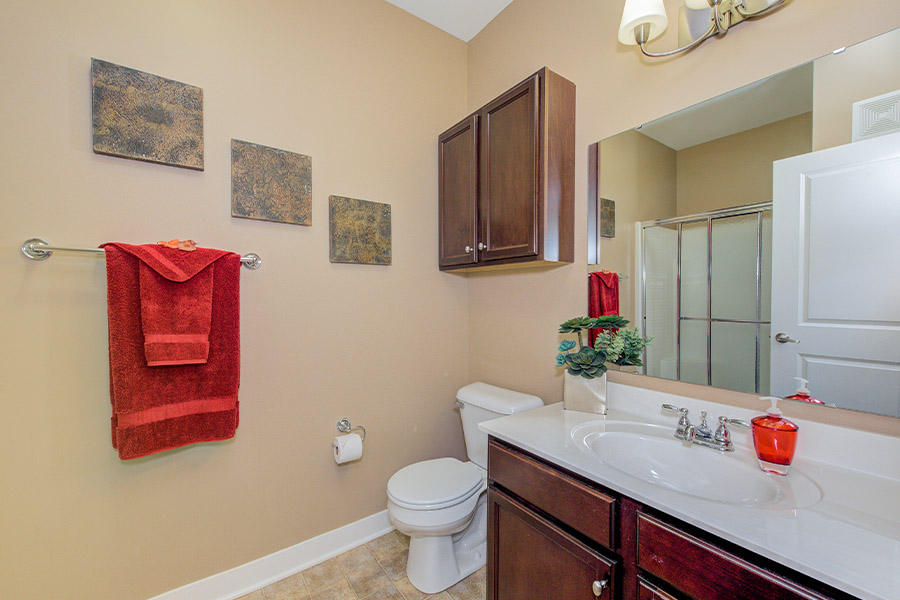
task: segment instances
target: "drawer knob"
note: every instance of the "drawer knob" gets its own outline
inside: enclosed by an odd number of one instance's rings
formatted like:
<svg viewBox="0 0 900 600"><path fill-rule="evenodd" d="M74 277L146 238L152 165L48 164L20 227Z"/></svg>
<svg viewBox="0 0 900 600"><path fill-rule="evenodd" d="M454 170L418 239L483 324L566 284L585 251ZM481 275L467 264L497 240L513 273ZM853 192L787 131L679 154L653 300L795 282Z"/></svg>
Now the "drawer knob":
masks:
<svg viewBox="0 0 900 600"><path fill-rule="evenodd" d="M608 584L608 579L602 579L604 580L594 581L592 585L592 590L595 597L600 597L605 589L607 588Z"/></svg>
<svg viewBox="0 0 900 600"><path fill-rule="evenodd" d="M485 250L487 249L487 245L482 242L479 242L478 245L478 249L481 250Z"/></svg>
<svg viewBox="0 0 900 600"><path fill-rule="evenodd" d="M473 252L473 248L472 247L467 245L466 247L465 245L465 253L468 254L472 253Z"/></svg>

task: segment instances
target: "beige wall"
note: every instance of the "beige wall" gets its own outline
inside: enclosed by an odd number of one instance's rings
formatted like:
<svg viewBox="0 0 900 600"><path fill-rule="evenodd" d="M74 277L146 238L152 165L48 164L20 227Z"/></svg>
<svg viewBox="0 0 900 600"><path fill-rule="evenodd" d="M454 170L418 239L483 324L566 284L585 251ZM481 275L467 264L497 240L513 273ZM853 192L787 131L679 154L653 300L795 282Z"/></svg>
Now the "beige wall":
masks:
<svg viewBox="0 0 900 600"><path fill-rule="evenodd" d="M676 151L632 129L602 141L600 145L600 196L616 201L616 233L615 238L601 238L600 264L596 267L592 265L589 270L604 269L628 275L628 279L621 281L619 301L620 315L633 322L635 317L632 281L638 275L635 266L635 241L634 222L676 216Z"/></svg>
<svg viewBox="0 0 900 600"><path fill-rule="evenodd" d="M800 115L677 151L677 215L688 215L722 208L772 201L772 161L810 152L812 143L812 112ZM710 185L712 173L717 185Z"/></svg>
<svg viewBox="0 0 900 600"><path fill-rule="evenodd" d="M826 56L816 62L814 67L813 124L813 150L819 150L851 142L852 104L858 101L900 90L900 71L893 62L894 58L900 55L900 31L894 31L860 47L848 47L844 53ZM898 11L894 5L894 15Z"/></svg>
<svg viewBox="0 0 900 600"><path fill-rule="evenodd" d="M428 457L465 455L454 402L456 389L467 382L467 280L437 271L436 135L466 113L466 44L385 3L371 0L191 1L43 1L6 3L0 25L2 216L0 220L0 351L3 433L0 437L0 598L51 600L141 600L265 555L384 509L386 480L399 467ZM235 439L122 463L110 445L104 261L83 255L57 255L43 263L25 260L17 247L34 235L62 245L91 246L110 240L145 242L178 237L262 256L262 269L242 272L242 348L241 423ZM206 171L199 172L97 155L91 151L90 57L96 57L200 86L204 89ZM313 158L313 226L305 227L230 218L230 141L232 137L308 154ZM329 264L327 197L331 193L392 204L393 266L387 267ZM345 416L369 429L362 462L337 467L330 456L336 421Z"/></svg>
<svg viewBox="0 0 900 600"><path fill-rule="evenodd" d="M692 53L668 60L643 59L635 50L618 45L616 35L623 3L591 0L516 0L468 44L468 109L473 110L544 65L573 81L577 87L576 175L576 223L586 223L587 151L589 144L834 50L900 26L900 14L894 0L792 2L773 16L740 25L724 37L708 41ZM560 401L562 394L562 370L555 367L554 350L559 341L556 326L565 319L586 313L586 225L576 228L576 262L572 265L528 272L477 275L469 281L469 377L537 394L547 402ZM900 421L867 416L862 423L885 423L897 433ZM675 28L652 47L666 49L674 47ZM675 15L680 0L665 0L670 15ZM859 19L860 14L879 15L878 19ZM670 389L683 389L674 383Z"/></svg>

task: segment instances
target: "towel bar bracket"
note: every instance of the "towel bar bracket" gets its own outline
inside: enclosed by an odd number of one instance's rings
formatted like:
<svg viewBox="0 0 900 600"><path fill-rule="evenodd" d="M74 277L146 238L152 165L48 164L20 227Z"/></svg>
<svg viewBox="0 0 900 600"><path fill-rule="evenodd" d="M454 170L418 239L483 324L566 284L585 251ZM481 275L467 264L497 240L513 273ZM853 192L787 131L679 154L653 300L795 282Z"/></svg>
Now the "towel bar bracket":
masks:
<svg viewBox="0 0 900 600"><path fill-rule="evenodd" d="M35 260L45 260L53 254L53 251L64 251L89 253L97 255L105 255L104 249L94 248L84 248L60 246L52 245L44 239L38 238L30 238L24 242L21 248L24 255L30 259ZM249 253L241 257L241 262L244 267L251 270L256 270L261 266L262 262L261 258L255 253Z"/></svg>

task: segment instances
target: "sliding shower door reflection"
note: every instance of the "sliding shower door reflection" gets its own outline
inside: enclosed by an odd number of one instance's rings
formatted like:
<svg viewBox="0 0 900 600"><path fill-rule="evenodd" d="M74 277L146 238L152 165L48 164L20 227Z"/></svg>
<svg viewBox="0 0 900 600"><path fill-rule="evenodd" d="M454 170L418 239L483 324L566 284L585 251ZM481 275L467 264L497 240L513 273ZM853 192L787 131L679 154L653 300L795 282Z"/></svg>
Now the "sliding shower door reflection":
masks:
<svg viewBox="0 0 900 600"><path fill-rule="evenodd" d="M645 354L646 374L655 376L761 394L768 393L769 361L771 254L771 202L643 223L640 237L643 280L640 311L645 335L656 338Z"/></svg>

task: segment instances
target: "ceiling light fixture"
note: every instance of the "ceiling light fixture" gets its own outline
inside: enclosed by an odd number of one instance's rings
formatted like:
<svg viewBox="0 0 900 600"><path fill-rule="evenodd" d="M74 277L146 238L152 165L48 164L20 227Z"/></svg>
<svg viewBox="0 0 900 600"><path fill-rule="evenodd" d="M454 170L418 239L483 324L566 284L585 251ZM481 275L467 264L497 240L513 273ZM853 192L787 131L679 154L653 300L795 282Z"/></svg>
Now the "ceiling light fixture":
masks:
<svg viewBox="0 0 900 600"><path fill-rule="evenodd" d="M685 46L666 52L651 52L646 49L646 44L663 34L668 24L668 20L662 0L626 0L618 35L619 42L626 45L638 45L643 54L650 57L665 57L688 51L698 46L711 37L725 34L730 27L746 20L766 15L784 5L788 0L685 0L685 8L693 10L708 10L710 15L710 25L706 32ZM747 3L760 6L752 10L747 9Z"/></svg>

